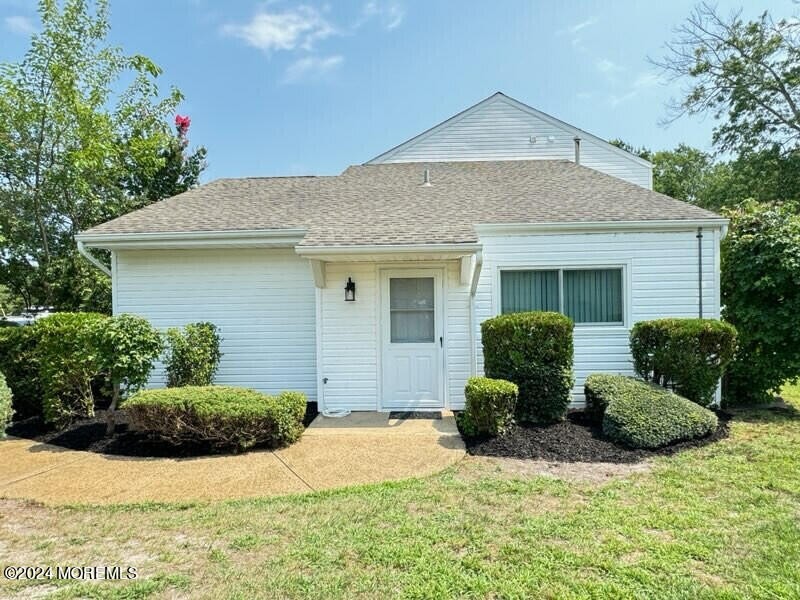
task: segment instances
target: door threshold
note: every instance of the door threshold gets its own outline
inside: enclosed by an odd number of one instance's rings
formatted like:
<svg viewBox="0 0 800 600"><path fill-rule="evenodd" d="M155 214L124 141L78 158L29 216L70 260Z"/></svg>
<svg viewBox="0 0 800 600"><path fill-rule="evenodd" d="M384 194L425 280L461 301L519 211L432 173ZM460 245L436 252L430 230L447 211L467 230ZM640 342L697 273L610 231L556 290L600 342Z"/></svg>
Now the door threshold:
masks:
<svg viewBox="0 0 800 600"><path fill-rule="evenodd" d="M443 416L441 410L427 410L415 410L389 411L389 420L395 420L423 419L430 420L441 420Z"/></svg>

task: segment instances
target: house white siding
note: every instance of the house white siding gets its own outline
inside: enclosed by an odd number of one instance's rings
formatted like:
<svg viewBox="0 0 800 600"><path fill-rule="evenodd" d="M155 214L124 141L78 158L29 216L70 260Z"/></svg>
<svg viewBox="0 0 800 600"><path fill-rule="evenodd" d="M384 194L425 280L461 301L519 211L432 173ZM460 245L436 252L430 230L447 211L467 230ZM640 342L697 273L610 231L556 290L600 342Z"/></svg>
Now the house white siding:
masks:
<svg viewBox="0 0 800 600"><path fill-rule="evenodd" d="M384 264L363 262L359 263L327 263L326 268L326 287L321 290L321 354L320 377L328 381L323 385L324 405L326 409L343 408L354 410L375 410L379 407L381 342L380 333L379 273ZM445 405L453 408L463 408L463 389L470 370L469 317L469 288L460 284L460 268L457 260L444 263L411 262L404 264L392 264L391 269L441 267L445 270L444 286L445 388ZM357 285L356 302L345 302L343 287L349 276Z"/></svg>
<svg viewBox="0 0 800 600"><path fill-rule="evenodd" d="M626 321L624 326L588 326L576 325L574 337L575 352L574 366L576 382L573 392L573 407L583 405L583 384L586 376L593 372L633 374L628 344L630 328L635 322L663 317L698 317L699 280L698 275L698 242L695 230L685 232L568 234L501 236L482 236L484 262L475 299L478 371L482 373L483 367L479 325L482 321L500 312L499 273L503 268L593 266L622 266L624 270L624 289L623 298ZM705 317L719 318L718 248L719 231L706 230L703 239L703 300Z"/></svg>
<svg viewBox="0 0 800 600"><path fill-rule="evenodd" d="M496 95L371 161L377 163L436 161L512 160L527 159L552 159L574 160L574 137L581 137L580 163L586 166L652 190L652 165L593 136L552 118L502 95Z"/></svg>
<svg viewBox="0 0 800 600"><path fill-rule="evenodd" d="M220 328L223 355L215 384L251 387L269 394L288 389L302 391L312 400L316 399L315 292L309 262L298 257L292 249L216 249L210 250L116 251L114 262L114 310L116 314L128 312L144 316L161 329L199 321L210 321ZM150 386L162 386L164 382L163 368L158 364L150 381Z"/></svg>
<svg viewBox="0 0 800 600"><path fill-rule="evenodd" d="M324 407L328 409L373 410L377 409L379 333L378 319L379 309L377 302L378 287L375 265L370 263L337 264L333 263L326 266L326 287L321 290L321 361L319 377L323 378ZM356 282L356 302L344 302L344 285L349 276Z"/></svg>

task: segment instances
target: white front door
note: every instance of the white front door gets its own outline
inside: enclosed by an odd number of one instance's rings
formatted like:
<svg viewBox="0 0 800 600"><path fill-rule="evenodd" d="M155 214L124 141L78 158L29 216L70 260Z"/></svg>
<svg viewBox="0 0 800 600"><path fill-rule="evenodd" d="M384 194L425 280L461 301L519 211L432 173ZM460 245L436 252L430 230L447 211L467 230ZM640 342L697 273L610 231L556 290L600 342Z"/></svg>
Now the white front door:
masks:
<svg viewBox="0 0 800 600"><path fill-rule="evenodd" d="M381 407L387 409L443 408L444 404L442 297L442 271L438 269L398 269L382 271L381 281L382 365Z"/></svg>

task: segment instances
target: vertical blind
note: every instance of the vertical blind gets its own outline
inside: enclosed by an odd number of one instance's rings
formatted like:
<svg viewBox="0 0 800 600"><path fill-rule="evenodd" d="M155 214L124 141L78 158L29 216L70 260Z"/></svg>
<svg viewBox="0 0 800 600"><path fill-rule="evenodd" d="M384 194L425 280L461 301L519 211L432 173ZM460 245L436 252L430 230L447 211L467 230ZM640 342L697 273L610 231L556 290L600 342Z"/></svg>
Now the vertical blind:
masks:
<svg viewBox="0 0 800 600"><path fill-rule="evenodd" d="M557 270L550 271L501 271L501 300L503 313L530 311L559 311L559 283Z"/></svg>
<svg viewBox="0 0 800 600"><path fill-rule="evenodd" d="M601 270L564 270L563 277L564 313L578 323L597 323L614 322L619 323L623 322L622 309L622 285L620 269L605 269Z"/></svg>
<svg viewBox="0 0 800 600"><path fill-rule="evenodd" d="M559 311L569 316L577 323L623 323L623 311L622 270L618 268L604 269L513 271L501 271L501 309L503 313L530 311ZM560 289L563 284L563 299ZM562 282L558 280L561 272Z"/></svg>

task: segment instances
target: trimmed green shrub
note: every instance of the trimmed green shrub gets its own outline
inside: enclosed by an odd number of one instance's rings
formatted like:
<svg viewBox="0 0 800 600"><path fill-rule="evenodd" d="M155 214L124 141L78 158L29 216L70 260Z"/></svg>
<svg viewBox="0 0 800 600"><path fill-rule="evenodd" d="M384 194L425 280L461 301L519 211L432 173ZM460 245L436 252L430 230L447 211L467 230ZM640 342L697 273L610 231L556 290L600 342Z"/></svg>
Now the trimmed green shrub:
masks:
<svg viewBox="0 0 800 600"><path fill-rule="evenodd" d="M508 380L518 385L519 393L516 409L516 419L523 423L552 423L564 418L571 398L571 392L574 382L572 369L573 359L573 321L560 313L550 312L525 312L501 315L484 321L481 325L485 375L491 378Z"/></svg>
<svg viewBox="0 0 800 600"><path fill-rule="evenodd" d="M115 412L121 398L138 390L146 384L155 361L163 350L163 337L145 318L131 314L121 314L110 318L103 322L97 322L90 332L92 344L96 351L98 369L106 375L112 386L112 400L106 415L107 428L106 435L112 435L115 429Z"/></svg>
<svg viewBox="0 0 800 600"><path fill-rule="evenodd" d="M38 358L36 351L39 330L32 326L0 328L0 369L5 375L7 385L11 388L13 400L13 408L16 418L22 419L42 415L43 408L42 403L43 394L41 382L39 377Z"/></svg>
<svg viewBox="0 0 800 600"><path fill-rule="evenodd" d="M508 381L481 377L471 377L467 382L465 389L466 402L465 409L459 416L459 424L463 433L472 437L484 435L489 436L496 436L504 431L511 423L519 392L518 386Z"/></svg>
<svg viewBox="0 0 800 600"><path fill-rule="evenodd" d="M584 383L585 407L584 413L594 422L600 424L602 422L609 399L616 397L624 393L630 386L630 378L617 375L601 373L593 373L588 376Z"/></svg>
<svg viewBox="0 0 800 600"><path fill-rule="evenodd" d="M587 387L595 399L595 407L606 406L601 425L604 435L613 441L638 449L652 449L687 440L705 437L717 428L718 420L715 414L691 401L655 385L632 378L618 375L591 375L587 380Z"/></svg>
<svg viewBox="0 0 800 600"><path fill-rule="evenodd" d="M12 400L12 393L6 382L4 375L0 371L0 439L5 438L5 429L10 422L13 415Z"/></svg>
<svg viewBox="0 0 800 600"><path fill-rule="evenodd" d="M31 327L36 330L37 342L35 350L43 396L42 401L44 419L47 424L60 427L76 418L87 417L94 415L94 399L91 382L98 372L97 356L89 333L91 327L98 323L102 328L108 318L98 313L65 313L54 314L36 321Z"/></svg>
<svg viewBox="0 0 800 600"><path fill-rule="evenodd" d="M306 396L300 393L287 391L274 397L246 388L216 386L187 386L178 388L155 389L138 392L123 403L132 424L137 429L151 433L174 444L195 443L206 443L217 449L245 450L257 445L277 447L286 445L298 440L303 431L303 418L306 408Z"/></svg>
<svg viewBox="0 0 800 600"><path fill-rule="evenodd" d="M221 358L220 348L220 338L216 326L209 322L200 322L186 325L183 329L177 328L171 328L166 331L167 348L164 360L167 379L167 387L196 386L203 386L212 384L215 375Z"/></svg>
<svg viewBox="0 0 800 600"><path fill-rule="evenodd" d="M671 386L678 394L706 407L713 402L716 388L727 366L735 356L737 335L736 329L730 324L714 319L684 318L667 318L636 323L630 333L630 346L636 373L645 380L666 387Z"/></svg>

